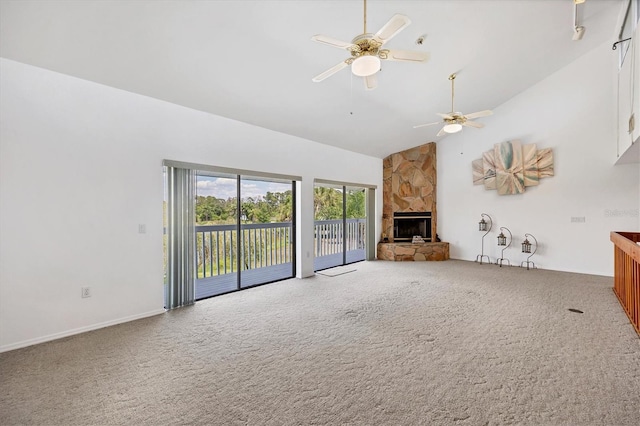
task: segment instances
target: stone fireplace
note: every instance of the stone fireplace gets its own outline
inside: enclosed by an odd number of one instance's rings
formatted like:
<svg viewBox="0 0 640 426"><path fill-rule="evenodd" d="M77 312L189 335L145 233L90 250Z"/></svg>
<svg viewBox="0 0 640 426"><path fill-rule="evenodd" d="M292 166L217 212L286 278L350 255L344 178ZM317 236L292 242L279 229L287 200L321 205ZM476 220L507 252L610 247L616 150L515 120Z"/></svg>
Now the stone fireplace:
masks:
<svg viewBox="0 0 640 426"><path fill-rule="evenodd" d="M432 142L391 155L383 159L383 199L382 238L378 246L378 259L387 260L445 260L449 258L449 243L438 242L436 238L437 221L436 192L437 177L436 170L436 143ZM413 235L421 235L426 242L412 244Z"/></svg>

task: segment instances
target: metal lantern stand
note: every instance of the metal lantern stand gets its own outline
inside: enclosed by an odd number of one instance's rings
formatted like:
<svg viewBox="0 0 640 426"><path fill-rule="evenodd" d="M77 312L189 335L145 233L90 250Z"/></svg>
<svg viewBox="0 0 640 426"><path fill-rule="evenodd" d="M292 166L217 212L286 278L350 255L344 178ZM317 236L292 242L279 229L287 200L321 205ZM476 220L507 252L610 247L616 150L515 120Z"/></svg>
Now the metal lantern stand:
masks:
<svg viewBox="0 0 640 426"><path fill-rule="evenodd" d="M508 228L504 227L500 227L501 232L498 237L498 246L504 246L501 253L501 258L497 259L496 264L502 267L504 259L505 260L508 262L509 266L511 266L509 259L504 258L504 251L511 245L512 239L512 234ZM507 239L503 232L503 231L507 231L509 234L509 240L507 245Z"/></svg>
<svg viewBox="0 0 640 426"><path fill-rule="evenodd" d="M537 269L534 262L530 261L530 258L534 255L537 250L538 244L536 238L532 235L527 233L525 236L525 240L522 244L522 253L532 253L526 259L528 260L521 262L520 268L526 263L527 270L531 268ZM534 241L534 248L533 253L531 250L532 245L529 241L527 237L531 237Z"/></svg>
<svg viewBox="0 0 640 426"><path fill-rule="evenodd" d="M484 239L487 234L491 231L492 225L492 221L490 216L486 214L482 213L481 216L481 220L479 223L479 231L486 231L482 238L482 249L481 254L477 255L476 260L474 260L482 265L484 257L488 258L487 259L487 263L491 263L490 257L488 255L484 255ZM484 218L486 217L489 220L487 228L487 223Z"/></svg>

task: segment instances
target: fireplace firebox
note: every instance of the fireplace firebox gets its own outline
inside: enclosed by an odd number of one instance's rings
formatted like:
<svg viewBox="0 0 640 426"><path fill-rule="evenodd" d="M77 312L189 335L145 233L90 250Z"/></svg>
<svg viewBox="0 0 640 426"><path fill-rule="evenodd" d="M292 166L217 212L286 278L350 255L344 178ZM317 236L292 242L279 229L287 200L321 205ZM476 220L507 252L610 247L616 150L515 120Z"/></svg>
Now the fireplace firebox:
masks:
<svg viewBox="0 0 640 426"><path fill-rule="evenodd" d="M414 236L421 236L425 242L432 242L431 227L431 212L394 212L394 242L412 241Z"/></svg>

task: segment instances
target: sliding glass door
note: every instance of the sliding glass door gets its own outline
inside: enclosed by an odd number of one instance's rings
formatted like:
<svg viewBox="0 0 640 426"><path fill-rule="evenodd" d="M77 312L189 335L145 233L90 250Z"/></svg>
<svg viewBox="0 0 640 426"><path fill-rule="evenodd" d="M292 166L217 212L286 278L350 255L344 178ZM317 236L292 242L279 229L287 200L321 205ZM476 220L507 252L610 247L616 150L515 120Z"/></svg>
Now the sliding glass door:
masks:
<svg viewBox="0 0 640 426"><path fill-rule="evenodd" d="M241 207L240 227L241 233L241 277L240 284L242 288L273 281L293 277L293 243L294 237L292 224L293 220L293 188L292 183L267 182L242 177L240 181Z"/></svg>
<svg viewBox="0 0 640 426"><path fill-rule="evenodd" d="M227 175L198 172L196 176L196 201L195 205L196 219L196 265L197 273L195 283L196 300L253 286L293 277L295 273L293 216L294 196L294 182L288 182L246 177L238 175Z"/></svg>
<svg viewBox="0 0 640 426"><path fill-rule="evenodd" d="M196 201L195 205L196 221L195 231L196 237L196 263L197 273L195 283L195 295L196 300L238 289L238 270L237 265L238 239L237 224L238 220L237 199L237 176L215 176L196 174Z"/></svg>
<svg viewBox="0 0 640 426"><path fill-rule="evenodd" d="M315 184L314 193L314 226L315 230L314 261L314 267L316 271L364 260L366 256L365 250L366 246L366 192L365 188Z"/></svg>

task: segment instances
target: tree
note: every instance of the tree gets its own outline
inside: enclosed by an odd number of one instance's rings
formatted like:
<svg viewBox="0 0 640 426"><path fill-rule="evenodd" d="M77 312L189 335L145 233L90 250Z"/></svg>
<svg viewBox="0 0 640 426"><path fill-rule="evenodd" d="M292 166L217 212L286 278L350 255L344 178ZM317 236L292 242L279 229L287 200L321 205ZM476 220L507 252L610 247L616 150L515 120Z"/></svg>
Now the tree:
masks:
<svg viewBox="0 0 640 426"><path fill-rule="evenodd" d="M328 220L341 219L343 215L342 202L342 192L334 188L324 187L319 186L314 188L314 214L315 220Z"/></svg>
<svg viewBox="0 0 640 426"><path fill-rule="evenodd" d="M242 221L250 223L289 222L293 217L292 206L293 208L292 190L282 192L267 192L265 196L249 197L241 199L240 213ZM237 200L235 197L225 200L210 196L196 196L196 222L199 224L228 224L235 223L237 219Z"/></svg>
<svg viewBox="0 0 640 426"><path fill-rule="evenodd" d="M348 190L347 193L346 206L346 210L347 218L363 218L366 216L365 207L365 190Z"/></svg>

